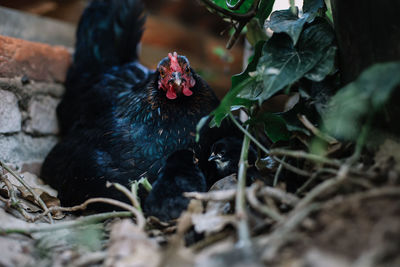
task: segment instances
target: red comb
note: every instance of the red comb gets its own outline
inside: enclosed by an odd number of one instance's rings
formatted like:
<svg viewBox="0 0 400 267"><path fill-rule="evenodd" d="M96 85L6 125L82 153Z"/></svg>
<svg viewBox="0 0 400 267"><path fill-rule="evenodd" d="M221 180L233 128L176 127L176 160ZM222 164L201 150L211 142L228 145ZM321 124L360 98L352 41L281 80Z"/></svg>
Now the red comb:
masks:
<svg viewBox="0 0 400 267"><path fill-rule="evenodd" d="M173 54L169 53L168 56L170 60L170 67L172 71L180 71L180 66L178 62L178 56L177 52L173 52Z"/></svg>

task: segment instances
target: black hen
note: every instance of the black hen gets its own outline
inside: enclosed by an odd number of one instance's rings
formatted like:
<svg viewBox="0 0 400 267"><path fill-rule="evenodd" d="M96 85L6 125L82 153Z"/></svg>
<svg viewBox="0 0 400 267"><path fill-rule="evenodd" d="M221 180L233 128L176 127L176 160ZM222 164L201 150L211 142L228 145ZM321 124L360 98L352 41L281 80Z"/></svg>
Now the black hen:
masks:
<svg viewBox="0 0 400 267"><path fill-rule="evenodd" d="M59 191L59 197L63 205L72 205L80 203L88 198L102 196L126 200L117 190L105 187L106 180L127 185L145 174L152 183L157 177L157 173L169 155L175 151L183 149L199 149L199 145L195 143L195 127L200 118L210 113L219 103L213 92L202 78L196 74L185 57L172 52L159 63L157 70L153 71L143 66L138 62L137 47L142 34L144 20L142 3L137 0L94 0L86 9L79 24L74 62L69 71L66 84L66 93L57 110L63 137L46 158L42 170L42 178ZM206 147L218 136L212 133L210 140L201 139L200 146Z"/></svg>
<svg viewBox="0 0 400 267"><path fill-rule="evenodd" d="M194 192L192 191L202 192L206 191L206 180L200 169L196 164L193 152L186 150L181 150L173 153L166 161L165 165L161 170L158 178L155 182L151 191L145 202L144 209L146 215L152 215L164 221L174 219L179 217L182 211L186 209L190 200L183 196L183 192Z"/></svg>

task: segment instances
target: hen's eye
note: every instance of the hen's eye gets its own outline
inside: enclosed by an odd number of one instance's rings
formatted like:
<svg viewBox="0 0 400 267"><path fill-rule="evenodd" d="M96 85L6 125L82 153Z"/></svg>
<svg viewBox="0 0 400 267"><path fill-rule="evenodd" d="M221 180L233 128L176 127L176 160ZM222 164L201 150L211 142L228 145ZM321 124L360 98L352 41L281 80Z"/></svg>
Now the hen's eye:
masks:
<svg viewBox="0 0 400 267"><path fill-rule="evenodd" d="M163 69L160 69L159 72L161 77L163 78L165 75L165 73Z"/></svg>
<svg viewBox="0 0 400 267"><path fill-rule="evenodd" d="M190 69L187 65L185 68L185 71L187 74L190 73Z"/></svg>

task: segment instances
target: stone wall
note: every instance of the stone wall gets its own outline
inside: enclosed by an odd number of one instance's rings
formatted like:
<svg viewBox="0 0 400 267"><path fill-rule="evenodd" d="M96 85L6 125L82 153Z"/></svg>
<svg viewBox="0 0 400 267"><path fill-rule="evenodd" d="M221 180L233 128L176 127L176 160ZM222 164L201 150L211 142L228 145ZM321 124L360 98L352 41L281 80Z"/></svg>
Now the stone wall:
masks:
<svg viewBox="0 0 400 267"><path fill-rule="evenodd" d="M38 174L44 158L57 141L58 128L55 109L64 91L62 83L71 60L70 53L64 48L60 46L52 46L45 44L26 41L15 38L0 36L0 160L12 166L17 170L26 171Z"/></svg>

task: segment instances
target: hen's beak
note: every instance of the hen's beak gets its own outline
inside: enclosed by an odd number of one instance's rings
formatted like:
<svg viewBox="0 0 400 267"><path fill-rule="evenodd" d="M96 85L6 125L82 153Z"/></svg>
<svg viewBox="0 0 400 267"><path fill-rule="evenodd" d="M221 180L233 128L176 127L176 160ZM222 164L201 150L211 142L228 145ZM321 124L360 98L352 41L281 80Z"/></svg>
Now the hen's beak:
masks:
<svg viewBox="0 0 400 267"><path fill-rule="evenodd" d="M173 76L173 81L176 86L176 87L180 87L182 83L182 77L180 72L175 72L171 75Z"/></svg>

